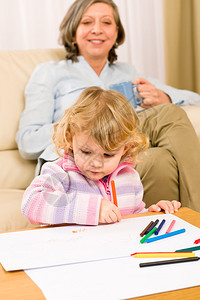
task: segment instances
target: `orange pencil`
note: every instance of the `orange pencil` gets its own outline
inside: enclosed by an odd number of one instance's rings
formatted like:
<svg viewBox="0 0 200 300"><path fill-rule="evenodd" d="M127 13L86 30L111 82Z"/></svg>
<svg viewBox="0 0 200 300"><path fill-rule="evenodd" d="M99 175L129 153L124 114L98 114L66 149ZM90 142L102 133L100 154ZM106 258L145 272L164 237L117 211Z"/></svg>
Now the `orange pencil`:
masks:
<svg viewBox="0 0 200 300"><path fill-rule="evenodd" d="M113 202L118 208L117 198L116 193L115 184L114 180L111 180L112 195L113 197Z"/></svg>

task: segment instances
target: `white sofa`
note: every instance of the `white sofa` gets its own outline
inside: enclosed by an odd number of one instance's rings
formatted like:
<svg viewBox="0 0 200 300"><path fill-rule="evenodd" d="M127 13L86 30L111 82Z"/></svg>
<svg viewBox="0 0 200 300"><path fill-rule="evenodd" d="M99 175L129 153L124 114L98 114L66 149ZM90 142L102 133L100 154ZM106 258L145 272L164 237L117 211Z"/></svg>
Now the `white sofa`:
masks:
<svg viewBox="0 0 200 300"><path fill-rule="evenodd" d="M24 189L28 186L34 176L36 162L32 161L24 160L20 155L15 141L15 137L21 113L24 107L24 89L31 74L37 64L51 60L60 60L65 58L65 53L64 49L45 49L43 50L4 51L0 51L0 85L1 89L0 104L0 162L0 232L22 229L30 227L33 227L23 216L20 209L21 201ZM183 107L187 112L196 131L200 141L200 107L191 106L189 107Z"/></svg>

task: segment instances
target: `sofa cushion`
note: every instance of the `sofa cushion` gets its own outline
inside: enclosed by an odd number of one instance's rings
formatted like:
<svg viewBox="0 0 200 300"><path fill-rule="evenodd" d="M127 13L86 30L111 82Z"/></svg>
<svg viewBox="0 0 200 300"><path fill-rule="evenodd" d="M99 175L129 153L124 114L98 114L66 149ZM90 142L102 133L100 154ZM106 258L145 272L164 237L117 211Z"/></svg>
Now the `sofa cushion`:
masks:
<svg viewBox="0 0 200 300"><path fill-rule="evenodd" d="M35 173L35 169L36 163L35 161L26 160L21 157L18 150L9 150L5 151L0 151L0 189L26 189L26 188L30 183L34 177Z"/></svg>
<svg viewBox="0 0 200 300"><path fill-rule="evenodd" d="M200 118L199 120L200 112L200 106L181 106L186 112L196 132L199 139L200 142Z"/></svg>
<svg viewBox="0 0 200 300"><path fill-rule="evenodd" d="M6 190L0 190L1 209L0 210L0 232L12 231L17 230L38 227L38 226L30 224L28 220L22 215L21 210L21 204L23 193L23 191L19 190L8 190L4 189Z"/></svg>
<svg viewBox="0 0 200 300"><path fill-rule="evenodd" d="M1 68L0 77L1 92L0 103L1 114L0 123L0 171L1 169L0 178L0 188L7 189L7 188L24 189L29 185L34 176L34 170L36 165L36 161L28 161L21 158L19 154L15 140L21 113L24 108L24 89L35 67L40 63L51 60L59 60L64 59L66 54L64 49L43 49L41 50L27 50L5 51L0 51L0 64Z"/></svg>
<svg viewBox="0 0 200 300"><path fill-rule="evenodd" d="M24 90L27 83L35 67L40 63L51 60L59 60L64 59L65 55L65 49L43 49L41 50L27 50L5 51L0 51L0 64L1 68L0 77L1 90L0 105L1 112L0 125L1 130L0 133L0 150L18 149L15 141L15 137L21 113L24 108Z"/></svg>

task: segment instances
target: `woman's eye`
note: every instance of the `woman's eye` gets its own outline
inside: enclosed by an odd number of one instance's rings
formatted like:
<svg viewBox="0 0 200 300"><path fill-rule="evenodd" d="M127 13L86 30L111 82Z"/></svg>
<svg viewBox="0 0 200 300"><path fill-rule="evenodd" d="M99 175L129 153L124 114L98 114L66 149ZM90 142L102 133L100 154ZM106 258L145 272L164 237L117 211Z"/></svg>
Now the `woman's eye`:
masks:
<svg viewBox="0 0 200 300"><path fill-rule="evenodd" d="M108 21L104 21L103 23L107 25L110 25L112 23Z"/></svg>
<svg viewBox="0 0 200 300"><path fill-rule="evenodd" d="M80 22L85 25L91 24L93 22L89 20L85 20L85 21Z"/></svg>

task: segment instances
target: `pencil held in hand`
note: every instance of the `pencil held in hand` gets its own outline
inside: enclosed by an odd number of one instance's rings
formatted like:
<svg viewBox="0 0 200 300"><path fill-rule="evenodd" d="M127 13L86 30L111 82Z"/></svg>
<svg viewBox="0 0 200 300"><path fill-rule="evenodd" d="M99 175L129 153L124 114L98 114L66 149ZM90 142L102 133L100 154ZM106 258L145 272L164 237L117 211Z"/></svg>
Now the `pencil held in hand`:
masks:
<svg viewBox="0 0 200 300"><path fill-rule="evenodd" d="M114 180L111 180L112 195L113 199L113 203L118 207L117 198L116 193L115 184Z"/></svg>

